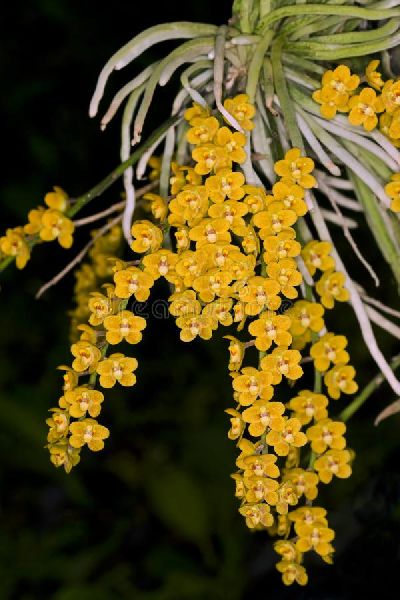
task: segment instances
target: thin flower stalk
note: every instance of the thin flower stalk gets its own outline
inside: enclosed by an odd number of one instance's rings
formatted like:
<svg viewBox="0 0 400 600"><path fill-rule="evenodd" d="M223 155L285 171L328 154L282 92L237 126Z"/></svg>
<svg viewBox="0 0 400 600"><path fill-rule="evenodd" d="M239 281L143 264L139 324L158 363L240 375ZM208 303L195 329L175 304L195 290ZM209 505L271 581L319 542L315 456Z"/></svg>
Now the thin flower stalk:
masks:
<svg viewBox="0 0 400 600"><path fill-rule="evenodd" d="M382 384L385 380L381 374L377 374L353 400L340 414L340 419L345 422L349 420L364 404L368 399ZM400 363L400 356L398 356L393 358L390 364L393 370L399 369Z"/></svg>

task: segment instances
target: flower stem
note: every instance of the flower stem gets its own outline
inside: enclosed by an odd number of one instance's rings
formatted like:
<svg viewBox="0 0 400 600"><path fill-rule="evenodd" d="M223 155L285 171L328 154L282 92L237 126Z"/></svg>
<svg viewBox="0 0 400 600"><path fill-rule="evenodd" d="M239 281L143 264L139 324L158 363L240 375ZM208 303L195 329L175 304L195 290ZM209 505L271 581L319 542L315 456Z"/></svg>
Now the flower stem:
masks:
<svg viewBox="0 0 400 600"><path fill-rule="evenodd" d="M15 258L14 256L6 256L0 263L0 272L1 272L6 269L8 265L12 263Z"/></svg>
<svg viewBox="0 0 400 600"><path fill-rule="evenodd" d="M340 413L339 418L345 422L349 420L355 413L365 402L378 388L383 382L385 378L382 373L378 373L344 410ZM400 354L391 361L390 365L393 370L397 369L400 365Z"/></svg>
<svg viewBox="0 0 400 600"><path fill-rule="evenodd" d="M69 218L74 216L93 199L99 196L113 184L118 179L122 176L126 169L136 164L142 155L153 143L159 137L173 125L174 125L180 116L173 116L167 120L149 136L145 142L133 152L129 158L117 167L106 177L87 192L77 198L75 202L66 213ZM6 269L7 266L13 262L15 256L6 256L0 263L0 272ZM31 248L41 241L37 235L31 242Z"/></svg>
<svg viewBox="0 0 400 600"><path fill-rule="evenodd" d="M67 216L72 217L92 200L99 196L121 176L127 168L133 166L137 163L141 156L152 144L156 139L166 131L178 120L179 116L174 116L165 121L160 127L156 129L138 149L131 154L131 156L117 167L108 175L105 178L84 194L78 197L75 203L67 213Z"/></svg>
<svg viewBox="0 0 400 600"><path fill-rule="evenodd" d="M321 372L317 369L315 367L314 372L314 392L318 394L321 394L322 388L322 376Z"/></svg>

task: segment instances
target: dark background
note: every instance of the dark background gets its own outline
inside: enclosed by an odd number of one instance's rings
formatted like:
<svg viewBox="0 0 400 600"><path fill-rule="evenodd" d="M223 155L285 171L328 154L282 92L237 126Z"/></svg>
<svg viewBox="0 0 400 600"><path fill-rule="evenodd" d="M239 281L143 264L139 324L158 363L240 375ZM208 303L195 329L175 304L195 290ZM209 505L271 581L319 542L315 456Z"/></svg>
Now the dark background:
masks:
<svg viewBox="0 0 400 600"><path fill-rule="evenodd" d="M135 348L139 361L138 384L132 389L109 392L101 419L112 431L103 453L82 452L82 462L69 476L51 466L45 446L47 410L58 403L62 379L54 367L69 360L67 312L72 308L72 274L40 301L33 300L36 290L70 260L89 232L79 233L76 246L68 252L54 245L37 248L27 269L18 273L13 266L2 277L0 300L0 600L202 600L265 598L332 600L376 597L397 584L400 561L400 419L395 417L375 429L372 418L394 397L385 385L350 422L348 440L357 453L353 478L325 487L320 501L329 509L330 520L337 533L335 566L327 566L315 559L310 564L310 583L306 589L284 588L273 566L275 558L267 533L249 533L240 517L229 474L234 470L235 447L226 437L228 420L222 411L230 405L226 344L218 334L213 342L181 345L172 319L150 321L143 344ZM98 72L110 55L136 33L161 21L188 20L223 23L230 14L230 2L169 2L155 8L151 4L117 1L107 4L61 0L26 1L8 4L1 14L0 94L2 155L0 183L1 230L25 222L28 210L41 203L44 195L55 183L75 196L87 190L119 162L119 119L101 134L96 120L89 120L87 110ZM349 308L343 306L333 319L334 327L349 334L351 352L361 386L376 372L366 354ZM150 125L158 125L167 114L168 91L161 94ZM133 73L136 66L113 75L107 98ZM389 272L383 271L383 296L396 305L396 296ZM97 203L100 207L118 199L122 188L117 184ZM156 58L168 45L151 50L141 62ZM358 280L369 285L360 266L352 266ZM386 353L395 351L388 338L381 338ZM168 294L162 287L157 288L160 296Z"/></svg>

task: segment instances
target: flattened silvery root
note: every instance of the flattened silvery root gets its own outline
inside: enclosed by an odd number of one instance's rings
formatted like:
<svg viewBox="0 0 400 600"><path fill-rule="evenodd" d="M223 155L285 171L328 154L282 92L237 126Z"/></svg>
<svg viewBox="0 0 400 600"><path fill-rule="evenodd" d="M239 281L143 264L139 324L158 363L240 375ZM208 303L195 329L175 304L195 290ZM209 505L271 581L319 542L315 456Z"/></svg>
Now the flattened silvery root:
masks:
<svg viewBox="0 0 400 600"><path fill-rule="evenodd" d="M95 116L108 78L114 69L121 69L153 45L165 40L187 40L162 60L152 64L117 93L102 121L103 128L113 117L122 103L130 93L123 117L121 159L129 157L131 137L133 145L139 141L148 111L158 85L166 85L177 70L188 64L181 75L182 88L174 100L172 114L181 117L183 109L193 100L203 106L214 104L230 125L241 131L240 125L223 107L224 96L243 91L243 71L247 71L246 92L256 105L255 128L249 136L246 148L247 159L242 167L249 184L272 186L275 180L273 164L290 147L308 148L320 167L317 173L320 191L331 204L332 210L320 207L313 194L307 194L310 216L319 237L332 242L337 268L345 273L353 307L368 349L395 392L400 396L400 384L377 345L371 321L397 337L400 329L380 313L386 309L379 300L368 301L349 276L332 240L327 224L341 227L353 250L378 285L378 278L354 241L349 230L357 227L357 220L342 213L342 209L351 210L354 216L363 211L378 246L400 286L400 228L387 213L389 201L384 189L391 173L400 169L400 153L380 131L366 132L349 124L345 117L339 115L329 121L320 118L319 106L311 100L311 93L318 85L325 68L314 60L333 61L387 50L400 42L400 0L390 0L361 7L342 3L287 5L271 11L271 0L242 0L235 3L239 28L182 22L157 26L137 36L110 59L102 71L90 107L90 115ZM183 136L187 126L179 119L161 134L141 157L136 169L136 178L143 178L150 157L165 138L159 192L167 197L171 163L174 153L179 162L187 158L187 146ZM129 242L134 208L133 169L128 169L123 177L127 198L123 219L125 236ZM369 21L383 21L374 30L356 30ZM312 283L304 267L300 265L306 282Z"/></svg>
<svg viewBox="0 0 400 600"><path fill-rule="evenodd" d="M163 41L169 40L190 38L190 39L202 36L207 36L215 34L216 26L193 23L181 22L158 25L147 30L136 36L111 57L102 70L99 76L95 91L92 98L89 109L89 115L92 117L96 116L99 103L103 95L107 81L113 70L119 70L131 62L152 46Z"/></svg>

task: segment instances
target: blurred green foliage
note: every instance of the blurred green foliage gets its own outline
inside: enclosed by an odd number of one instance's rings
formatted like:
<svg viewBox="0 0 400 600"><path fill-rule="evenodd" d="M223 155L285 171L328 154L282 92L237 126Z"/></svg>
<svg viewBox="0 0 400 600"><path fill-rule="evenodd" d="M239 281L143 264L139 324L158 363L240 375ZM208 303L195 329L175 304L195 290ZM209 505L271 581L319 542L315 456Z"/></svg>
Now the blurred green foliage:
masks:
<svg viewBox="0 0 400 600"><path fill-rule="evenodd" d="M220 337L211 343L180 344L172 319L151 319L143 344L136 348L139 361L138 384L131 390L114 390L107 395L103 419L113 434L100 455L83 452L82 462L69 476L50 465L45 445L47 411L60 396L61 377L54 367L69 360L67 311L71 309L72 277L68 277L39 302L33 299L36 289L74 255L54 247L40 247L23 274L11 269L3 278L0 296L0 581L0 600L227 600L259 597L334 600L375 597L397 583L397 570L400 565L400 483L399 418L395 417L375 429L372 418L393 398L385 385L350 423L348 438L357 455L352 479L331 484L321 496L337 533L335 566L312 564L308 589L284 589L273 566L275 558L266 533L250 534L239 515L229 474L234 470L235 448L226 438L228 420L222 411L230 405L226 343ZM28 0L21 6L11 3L3 11L0 54L3 167L0 183L1 229L23 222L29 209L37 204L54 183L63 186L72 194L81 193L106 174L118 159L118 124L101 134L85 114L97 73L109 55L136 32L164 20L197 20L222 23L230 13L230 2L209 3L176 1L158 9L116 0L112 5L62 0ZM353 361L358 366L361 385L376 372L361 342L349 308L343 306L334 323L350 336ZM395 305L396 294L388 272L381 267L384 296ZM153 117L155 125L165 116L164 102L158 102ZM98 204L105 205L121 193L117 184ZM368 288L365 274L355 262L352 271ZM387 354L396 350L389 339L381 338ZM166 297L168 290L158 287L159 297ZM78 245L88 232L78 235Z"/></svg>

